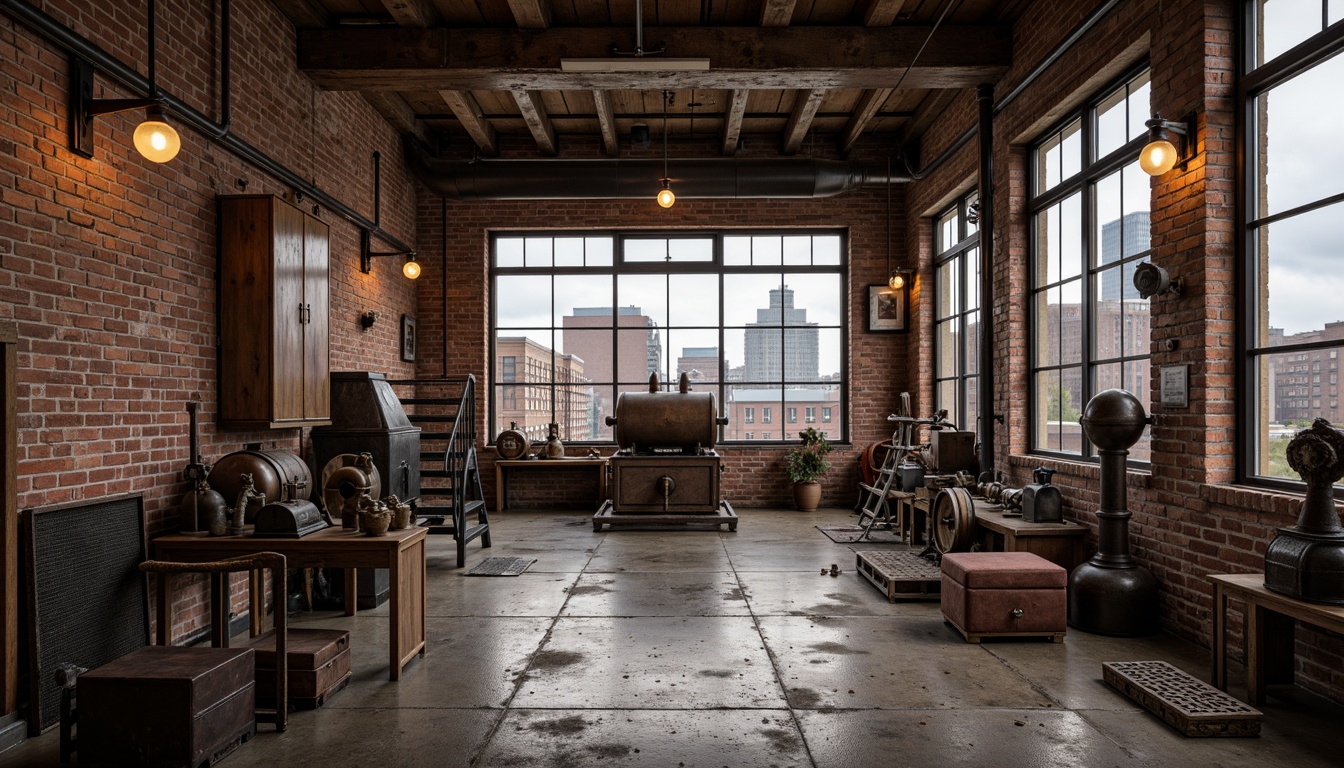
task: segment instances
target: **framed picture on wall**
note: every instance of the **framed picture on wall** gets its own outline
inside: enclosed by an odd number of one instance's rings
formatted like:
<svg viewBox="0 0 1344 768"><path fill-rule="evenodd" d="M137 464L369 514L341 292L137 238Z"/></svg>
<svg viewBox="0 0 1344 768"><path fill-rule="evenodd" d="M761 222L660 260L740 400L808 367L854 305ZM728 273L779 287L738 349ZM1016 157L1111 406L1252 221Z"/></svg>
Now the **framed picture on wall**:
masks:
<svg viewBox="0 0 1344 768"><path fill-rule="evenodd" d="M893 289L886 285L868 285L868 321L867 328L869 332L907 332L908 317L907 288Z"/></svg>
<svg viewBox="0 0 1344 768"><path fill-rule="evenodd" d="M400 357L402 361L413 362L416 358L416 319L404 313L401 317L401 350Z"/></svg>

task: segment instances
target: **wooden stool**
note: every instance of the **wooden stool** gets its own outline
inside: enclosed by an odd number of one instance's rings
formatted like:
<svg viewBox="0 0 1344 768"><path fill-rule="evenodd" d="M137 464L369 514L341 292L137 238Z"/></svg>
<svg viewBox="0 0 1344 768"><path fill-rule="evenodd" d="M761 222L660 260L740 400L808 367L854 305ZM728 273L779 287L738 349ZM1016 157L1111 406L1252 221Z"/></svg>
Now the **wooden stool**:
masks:
<svg viewBox="0 0 1344 768"><path fill-rule="evenodd" d="M945 620L958 629L968 642L975 643L986 637L1045 636L1062 643L1066 631L1067 613L1067 572L1062 568L1032 553L1020 552L945 553L942 560L941 608Z"/></svg>
<svg viewBox="0 0 1344 768"><path fill-rule="evenodd" d="M275 696L276 705L273 711L257 710L257 720L274 722L276 731L284 731L287 724L288 698L287 694L286 599L286 559L284 555L272 552L262 552L244 557L212 562L184 563L150 560L140 564L141 571L158 574L157 603L157 641L160 646L172 646L171 632L172 576L179 574L208 573L211 581L211 600L212 646L219 648L229 648L229 608L230 602L229 573L249 571L251 590L259 589L264 570L271 570L276 663ZM252 620L253 634L258 634L263 617L253 615Z"/></svg>

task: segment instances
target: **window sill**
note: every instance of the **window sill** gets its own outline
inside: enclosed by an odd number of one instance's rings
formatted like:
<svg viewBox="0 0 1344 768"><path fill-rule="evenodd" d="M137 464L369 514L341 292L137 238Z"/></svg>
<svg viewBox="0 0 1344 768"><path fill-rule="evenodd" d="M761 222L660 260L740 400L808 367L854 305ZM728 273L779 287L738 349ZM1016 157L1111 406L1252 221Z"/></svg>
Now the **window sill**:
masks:
<svg viewBox="0 0 1344 768"><path fill-rule="evenodd" d="M1210 503L1259 513L1286 516L1286 524L1291 524L1298 515L1304 498L1303 494L1243 485L1201 485L1200 490L1200 500Z"/></svg>
<svg viewBox="0 0 1344 768"><path fill-rule="evenodd" d="M1010 464L1014 467L1029 470L1042 467L1054 470L1059 476L1080 478L1100 481L1100 463L1080 460L1070 460L1030 454L1014 454L1009 457ZM1150 470L1127 469L1127 481L1130 487L1138 489L1148 489L1151 484L1152 475Z"/></svg>

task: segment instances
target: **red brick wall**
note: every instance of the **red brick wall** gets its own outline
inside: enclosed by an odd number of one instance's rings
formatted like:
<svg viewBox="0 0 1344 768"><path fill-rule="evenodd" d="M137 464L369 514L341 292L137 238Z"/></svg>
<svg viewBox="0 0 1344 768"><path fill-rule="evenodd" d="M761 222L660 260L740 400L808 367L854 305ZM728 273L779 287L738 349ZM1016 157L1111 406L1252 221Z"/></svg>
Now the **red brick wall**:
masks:
<svg viewBox="0 0 1344 768"><path fill-rule="evenodd" d="M858 452L869 443L891 437L886 417L896 410L898 394L915 383L905 365L913 334L866 333L867 285L886 282L886 192L878 186L835 198L814 200L678 200L673 209L661 210L653 200L616 200L466 203L422 195L419 211L419 235L425 268L419 300L423 316L421 372L438 373L446 360L447 375L477 375L479 427L485 441L494 440L488 426L488 237L491 230L565 229L742 228L838 227L847 229L849 242L850 403L847 415L853 445L840 445L831 456L833 467L823 480L823 504L851 507L856 497ZM723 496L736 506L792 506L791 488L784 473L784 448L724 448ZM904 264L903 187L892 187L894 264ZM492 450L481 455L488 498L493 499ZM704 156L718 150L709 146L674 146L671 153ZM443 210L447 218L446 247L449 280L445 291L439 287L444 263ZM583 146L567 147L567 154L581 156L601 149ZM444 305L447 309L447 338L435 319ZM873 156L872 147L855 154ZM917 290L913 306L919 311Z"/></svg>
<svg viewBox="0 0 1344 768"><path fill-rule="evenodd" d="M202 400L201 451L209 462L253 442L299 451L307 447L300 430L223 432L217 429L215 196L241 192L290 195L292 190L171 118L183 138L182 154L162 167L142 159L129 144L136 113L96 118L95 158L86 159L70 153L66 136L68 63L65 53L5 16L0 16L0 293L0 317L17 320L19 331L19 507L25 508L125 493L144 494L151 535L176 527L176 508L187 487L179 475L189 456L186 400ZM293 29L266 0L239 0L233 4L233 133L353 208L372 216L372 150L382 150L383 227L410 242L416 237L415 190L402 166L397 134L357 95L320 92L295 70ZM396 259L380 259L370 276L358 272L359 230L325 209L319 215L331 225L331 367L411 375L411 366L398 360L397 320L402 312L415 314L415 288L400 276ZM206 114L217 115L213 3L159 1L158 85ZM45 11L140 71L146 71L143 4L86 1L41 3ZM174 623L179 634L199 626L205 613L201 593L187 591L179 602ZM95 97L135 97L99 75ZM365 308L381 311L383 320L363 333L357 317Z"/></svg>
<svg viewBox="0 0 1344 768"><path fill-rule="evenodd" d="M1030 141L1119 72L1147 56L1152 68L1152 107L1170 120L1197 113L1197 156L1188 166L1153 181L1153 261L1186 281L1183 295L1156 297L1153 303L1153 387L1161 365L1190 365L1190 408L1154 413L1152 471L1130 471L1128 493L1132 553L1160 582L1163 627L1206 646L1211 642L1211 592L1207 574L1262 572L1264 551L1276 528L1294 523L1301 497L1235 486L1236 404L1234 343L1235 16L1240 5L1232 0L1139 0L1120 4L995 118L995 340L996 410L1007 419L996 435L1000 467L1014 485L1029 481L1030 469L1041 464L1057 469L1069 517L1095 528L1099 475L1096 465L1028 456L1028 359L1026 174ZM907 245L918 257L923 279L930 277L932 213L976 184L977 145L973 140L922 182L911 184L907 197ZM1095 5L1056 0L1034 3L1014 27L1015 64L997 87L996 100L1011 90ZM1344 698L1344 639L1300 627L1298 633L1298 683L1338 699ZM961 94L922 149L922 162L931 161L976 121L973 93ZM918 362L921 398L930 395L925 374L932 348L921 344ZM1228 644L1233 657L1240 657L1239 626ZM930 323L926 307L921 307L920 324Z"/></svg>

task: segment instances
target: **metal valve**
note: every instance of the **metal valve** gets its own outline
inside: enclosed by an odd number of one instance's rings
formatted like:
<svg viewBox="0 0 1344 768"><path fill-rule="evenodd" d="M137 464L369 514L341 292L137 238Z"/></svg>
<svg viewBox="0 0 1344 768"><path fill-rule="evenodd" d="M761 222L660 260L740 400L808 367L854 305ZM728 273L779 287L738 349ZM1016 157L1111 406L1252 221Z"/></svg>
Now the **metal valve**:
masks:
<svg viewBox="0 0 1344 768"><path fill-rule="evenodd" d="M676 488L675 480L671 476L664 475L659 478L657 482L657 487L661 492L663 499L663 509L664 513L668 512L669 508L670 495Z"/></svg>

